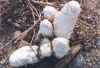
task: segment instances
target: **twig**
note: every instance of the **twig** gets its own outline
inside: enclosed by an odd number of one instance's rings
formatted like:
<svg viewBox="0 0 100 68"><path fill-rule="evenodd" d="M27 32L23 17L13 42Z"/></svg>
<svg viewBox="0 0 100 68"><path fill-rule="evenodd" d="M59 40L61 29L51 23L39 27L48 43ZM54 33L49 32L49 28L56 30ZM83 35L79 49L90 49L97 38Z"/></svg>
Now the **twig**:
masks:
<svg viewBox="0 0 100 68"><path fill-rule="evenodd" d="M18 41L25 38L32 29L34 32L35 27L36 27L40 20L37 21L35 21L33 25L26 30L18 37L17 37L16 41Z"/></svg>
<svg viewBox="0 0 100 68"><path fill-rule="evenodd" d="M3 64L2 63L2 68L6 68L5 67L9 62L9 56L6 56L6 58Z"/></svg>
<svg viewBox="0 0 100 68"><path fill-rule="evenodd" d="M37 1L32 0L33 3L41 5L41 6L45 6L45 5L57 7L55 4L55 2L51 3L52 2L49 2ZM61 8L62 6L63 8L64 4L59 4Z"/></svg>
<svg viewBox="0 0 100 68"><path fill-rule="evenodd" d="M32 15L35 15L34 11L36 12L36 15L37 17L40 17L39 14L37 10L30 2L29 0L26 0L26 2L28 6L32 12ZM34 10L34 11L33 10Z"/></svg>
<svg viewBox="0 0 100 68"><path fill-rule="evenodd" d="M8 42L3 46L1 47L3 48L8 47L8 45L12 43L13 42L17 43L19 40L23 39L28 35L29 31L33 30L36 25L37 27L37 25L39 21L39 20L35 22L37 23L33 25L26 30L18 36L19 37L14 38ZM10 46L11 46L12 45L10 45Z"/></svg>

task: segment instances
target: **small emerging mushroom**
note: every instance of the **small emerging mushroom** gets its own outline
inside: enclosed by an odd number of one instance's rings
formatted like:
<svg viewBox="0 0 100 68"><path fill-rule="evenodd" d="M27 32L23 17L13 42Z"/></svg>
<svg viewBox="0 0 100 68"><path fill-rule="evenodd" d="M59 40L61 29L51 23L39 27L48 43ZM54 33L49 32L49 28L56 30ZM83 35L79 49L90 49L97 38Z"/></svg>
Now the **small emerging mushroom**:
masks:
<svg viewBox="0 0 100 68"><path fill-rule="evenodd" d="M59 13L56 15L53 23L54 27L54 34L58 37L64 37L68 39L69 37L70 39L70 36L73 31L73 29L75 25L79 15L81 11L81 9L80 4L76 1L68 1L70 2L66 3Z"/></svg>
<svg viewBox="0 0 100 68"><path fill-rule="evenodd" d="M41 58L43 58L48 57L52 55L52 53L50 45L50 40L48 38L44 38L41 42L40 48Z"/></svg>
<svg viewBox="0 0 100 68"><path fill-rule="evenodd" d="M55 54L56 58L60 59L64 57L68 52L70 50L69 41L68 39L61 37L57 37L59 38L55 38L52 42L53 49Z"/></svg>
<svg viewBox="0 0 100 68"><path fill-rule="evenodd" d="M23 66L28 64L33 64L39 62L38 58L36 57L36 54L37 54L37 48L39 48L37 46L34 45L34 46L32 46L32 49L31 48L30 46L24 46L18 49L10 55L10 57L9 57L9 62L11 66L13 66L13 67L20 67L20 66ZM34 52L33 52L34 49ZM33 49L33 50L32 50Z"/></svg>
<svg viewBox="0 0 100 68"><path fill-rule="evenodd" d="M55 16L58 12L59 11L55 8L51 6L46 6L43 8L43 12L42 12L44 16L44 18L45 18L52 22Z"/></svg>
<svg viewBox="0 0 100 68"><path fill-rule="evenodd" d="M38 35L43 35L41 36L47 37L48 35L48 37L52 36L53 31L53 27L51 23L49 23L51 22L46 19L44 19L44 20L40 22L39 31L38 30Z"/></svg>

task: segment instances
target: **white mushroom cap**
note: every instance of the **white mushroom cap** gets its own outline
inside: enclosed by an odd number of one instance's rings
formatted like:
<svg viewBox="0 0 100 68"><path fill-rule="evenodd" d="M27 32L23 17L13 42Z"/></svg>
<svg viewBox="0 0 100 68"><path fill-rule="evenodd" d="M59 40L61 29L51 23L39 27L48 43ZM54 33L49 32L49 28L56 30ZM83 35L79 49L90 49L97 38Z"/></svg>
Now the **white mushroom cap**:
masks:
<svg viewBox="0 0 100 68"><path fill-rule="evenodd" d="M42 46L41 44L40 50L41 54L41 58L43 58L48 57L52 55L52 53L51 49L50 44L43 44Z"/></svg>
<svg viewBox="0 0 100 68"><path fill-rule="evenodd" d="M62 13L67 14L73 16L79 16L80 12L81 12L81 8L79 3L77 2L79 1L69 1L69 2L65 4L63 8L61 10Z"/></svg>
<svg viewBox="0 0 100 68"><path fill-rule="evenodd" d="M46 19L42 20L44 21L41 21L39 29L38 35L41 34L44 36L52 36L53 31L53 27L51 23Z"/></svg>
<svg viewBox="0 0 100 68"><path fill-rule="evenodd" d="M75 27L76 22L81 10L80 5L77 1L71 1L67 3L66 3L59 13L57 14L55 18L53 23L54 25L54 34L58 37L64 37L68 39L69 39L71 34L73 31L74 25Z"/></svg>
<svg viewBox="0 0 100 68"><path fill-rule="evenodd" d="M50 40L46 38L45 37L42 41L40 46L42 46L40 48L41 58L47 57L51 56L52 53L50 45Z"/></svg>
<svg viewBox="0 0 100 68"><path fill-rule="evenodd" d="M38 47L34 45L33 47L32 45L32 47L34 51L33 53L32 48L31 50L30 46L24 46L18 49L14 52L13 52L9 58L9 62L11 66L15 67L24 66L24 65L37 63L39 61L37 57L36 58L37 51L36 51ZM36 54L35 55L35 53L36 53Z"/></svg>
<svg viewBox="0 0 100 68"><path fill-rule="evenodd" d="M69 40L66 39L62 37L57 37L59 38L56 38L52 41L53 49L55 53L55 56L59 59L60 59L66 55L70 49L69 44Z"/></svg>
<svg viewBox="0 0 100 68"><path fill-rule="evenodd" d="M44 17L48 19L50 18L54 18L56 14L57 12L58 14L58 10L55 8L51 6L45 6L43 10Z"/></svg>

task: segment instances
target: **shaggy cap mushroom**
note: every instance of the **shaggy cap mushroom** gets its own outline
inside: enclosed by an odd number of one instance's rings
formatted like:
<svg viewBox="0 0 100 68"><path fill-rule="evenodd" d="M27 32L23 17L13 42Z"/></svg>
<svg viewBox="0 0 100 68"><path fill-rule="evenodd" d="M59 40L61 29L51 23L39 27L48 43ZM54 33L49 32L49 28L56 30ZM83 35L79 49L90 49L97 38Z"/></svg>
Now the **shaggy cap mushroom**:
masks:
<svg viewBox="0 0 100 68"><path fill-rule="evenodd" d="M30 48L30 46L24 46L18 49L16 51L12 53L9 58L9 62L11 66L13 66L13 67L20 67L20 66L23 66L28 64L33 64L39 62L38 58L36 57L37 51L36 51L38 47L34 45L34 46L32 46L33 50ZM33 51L33 50L35 50Z"/></svg>
<svg viewBox="0 0 100 68"><path fill-rule="evenodd" d="M47 57L51 56L52 53L50 45L50 40L46 38L45 38L41 41L40 48L41 58Z"/></svg>
<svg viewBox="0 0 100 68"><path fill-rule="evenodd" d="M69 1L69 2L65 4L63 8L61 10L62 13L65 14L69 14L71 16L79 16L80 12L81 12L81 8L79 3L76 1Z"/></svg>
<svg viewBox="0 0 100 68"><path fill-rule="evenodd" d="M45 37L46 36L50 36L48 37L52 36L53 31L53 27L51 23L46 19L42 20L44 21L41 21L39 28L38 35L43 34L41 35Z"/></svg>
<svg viewBox="0 0 100 68"><path fill-rule="evenodd" d="M43 12L42 12L44 16L44 18L46 18L51 21L53 20L56 14L57 12L58 14L58 10L55 8L51 6L46 6L43 8Z"/></svg>
<svg viewBox="0 0 100 68"><path fill-rule="evenodd" d="M53 49L55 54L56 58L60 59L66 55L70 49L69 44L69 40L66 40L68 39L61 37L57 37L59 38L55 38L52 42Z"/></svg>
<svg viewBox="0 0 100 68"><path fill-rule="evenodd" d="M76 23L78 17L81 11L80 4L76 1L71 1L67 3L66 3L59 13L57 14L55 18L53 23L54 27L54 34L58 37L64 37L68 39L69 39L71 34L73 31L73 29Z"/></svg>

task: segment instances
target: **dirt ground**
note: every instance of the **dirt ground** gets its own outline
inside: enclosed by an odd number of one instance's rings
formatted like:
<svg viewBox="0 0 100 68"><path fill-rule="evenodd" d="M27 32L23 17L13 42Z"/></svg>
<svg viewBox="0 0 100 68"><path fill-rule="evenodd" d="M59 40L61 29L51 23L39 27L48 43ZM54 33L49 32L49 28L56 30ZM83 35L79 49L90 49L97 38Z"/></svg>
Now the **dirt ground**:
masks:
<svg viewBox="0 0 100 68"><path fill-rule="evenodd" d="M74 59L67 67L65 65L65 68L100 68L100 0L76 0L80 2L82 9L82 11L80 15L76 25L73 31L74 31L72 35L70 40L71 46L75 46L81 43L82 47L80 51L76 57ZM27 0L0 0L0 68L13 68L9 66L8 60L7 60L10 54L15 50L15 45L14 47L13 42L9 42L15 37L16 31L17 33L18 31L17 36L19 33L24 31L28 28L33 24L34 18L33 18L30 10L25 1ZM38 5L33 3L35 7L36 7L38 12L42 12L41 11L43 7L44 6ZM48 64L47 67L45 63L44 64L40 64L39 67L35 67L38 68L48 68ZM71 0L58 0L60 4L66 2ZM51 1L53 0L49 0L46 1L52 2L56 1L57 0ZM47 0L41 0L41 1L45 1ZM20 32L18 32L19 30ZM25 46L25 43L24 44Z"/></svg>

